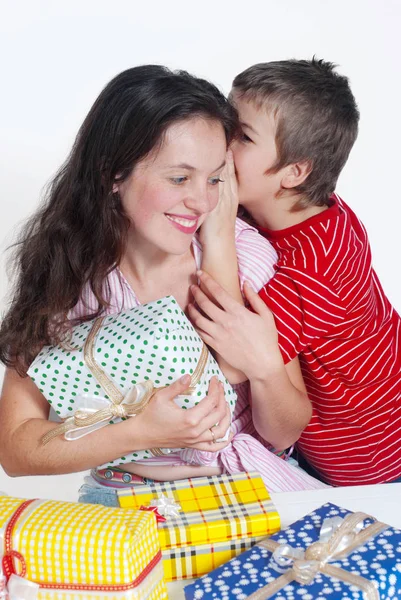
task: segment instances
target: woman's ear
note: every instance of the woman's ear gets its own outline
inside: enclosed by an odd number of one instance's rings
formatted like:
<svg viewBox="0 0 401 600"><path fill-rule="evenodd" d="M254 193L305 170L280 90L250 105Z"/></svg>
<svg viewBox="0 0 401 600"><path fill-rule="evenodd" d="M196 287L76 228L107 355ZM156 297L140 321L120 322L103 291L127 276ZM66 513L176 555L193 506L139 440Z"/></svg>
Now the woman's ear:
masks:
<svg viewBox="0 0 401 600"><path fill-rule="evenodd" d="M287 189L295 188L303 183L308 177L312 170L313 166L311 161L303 161L301 162L293 163L285 167L281 181L281 187Z"/></svg>

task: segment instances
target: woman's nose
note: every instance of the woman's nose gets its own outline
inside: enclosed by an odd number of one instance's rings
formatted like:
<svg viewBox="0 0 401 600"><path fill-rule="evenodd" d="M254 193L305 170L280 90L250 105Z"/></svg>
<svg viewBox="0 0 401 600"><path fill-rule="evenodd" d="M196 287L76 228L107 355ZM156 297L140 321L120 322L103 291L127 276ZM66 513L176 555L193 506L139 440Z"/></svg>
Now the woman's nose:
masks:
<svg viewBox="0 0 401 600"><path fill-rule="evenodd" d="M213 186L210 190L210 185L206 185L198 186L187 198L185 202L186 206L191 209L201 214L207 213L214 209L217 203L218 199L218 188L214 189Z"/></svg>

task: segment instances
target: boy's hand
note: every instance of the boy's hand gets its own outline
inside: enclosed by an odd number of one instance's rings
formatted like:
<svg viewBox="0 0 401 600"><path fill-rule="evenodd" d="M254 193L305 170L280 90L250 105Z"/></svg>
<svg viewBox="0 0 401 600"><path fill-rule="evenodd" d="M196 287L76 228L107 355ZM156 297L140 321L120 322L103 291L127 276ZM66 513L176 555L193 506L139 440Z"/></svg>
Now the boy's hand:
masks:
<svg viewBox="0 0 401 600"><path fill-rule="evenodd" d="M219 201L215 209L208 216L202 225L200 231L200 241L202 246L219 241L219 238L227 232L231 239L235 227L235 223L238 207L238 188L232 151L228 149L226 157L226 163L221 176L223 181L219 185Z"/></svg>
<svg viewBox="0 0 401 600"><path fill-rule="evenodd" d="M203 314L192 304L189 307L189 314L192 321L205 343L210 346L231 365L245 374L249 380L254 381L265 379L269 373L273 373L278 369L282 369L283 363L277 340L277 332L273 316L271 312L249 283L245 283L244 288L245 296L254 312L250 311L235 300L216 282L206 273L202 272L198 274L202 286L207 292L208 296L197 286L190 286L194 299Z"/></svg>

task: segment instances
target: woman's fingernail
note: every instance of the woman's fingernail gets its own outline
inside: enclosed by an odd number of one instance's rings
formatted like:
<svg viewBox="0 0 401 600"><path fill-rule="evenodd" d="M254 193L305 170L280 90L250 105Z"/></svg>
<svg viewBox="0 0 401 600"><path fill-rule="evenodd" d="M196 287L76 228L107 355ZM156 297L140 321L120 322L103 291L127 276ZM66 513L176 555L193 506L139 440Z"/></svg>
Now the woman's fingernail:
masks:
<svg viewBox="0 0 401 600"><path fill-rule="evenodd" d="M257 293L253 285L247 280L244 281L244 287L245 285L247 286L253 291L256 293Z"/></svg>
<svg viewBox="0 0 401 600"><path fill-rule="evenodd" d="M190 376L187 374L186 374L182 376L179 381L184 384L184 383L188 383L190 379Z"/></svg>
<svg viewBox="0 0 401 600"><path fill-rule="evenodd" d="M200 277L203 275L203 271L202 270L198 270L197 272L197 276Z"/></svg>

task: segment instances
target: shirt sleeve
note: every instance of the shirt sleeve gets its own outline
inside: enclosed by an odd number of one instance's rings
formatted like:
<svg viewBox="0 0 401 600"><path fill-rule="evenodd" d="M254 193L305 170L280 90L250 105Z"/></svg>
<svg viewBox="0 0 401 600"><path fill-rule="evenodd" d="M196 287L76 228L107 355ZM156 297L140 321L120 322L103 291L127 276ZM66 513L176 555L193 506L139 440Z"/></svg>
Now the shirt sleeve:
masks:
<svg viewBox="0 0 401 600"><path fill-rule="evenodd" d="M257 292L273 277L277 260L277 254L270 242L260 235L258 231L253 227L241 220L237 218L236 227L235 238L238 266L238 271L241 288L242 289L245 281L248 281Z"/></svg>
<svg viewBox="0 0 401 600"><path fill-rule="evenodd" d="M335 327L343 322L346 315L346 310L334 288L322 277L289 267L283 266L278 269L273 279L259 291L259 295L270 309L274 316L278 333L278 341L285 364L289 362L304 350L326 335Z"/></svg>

